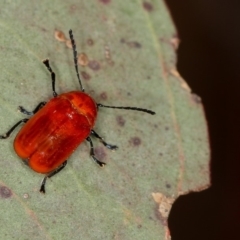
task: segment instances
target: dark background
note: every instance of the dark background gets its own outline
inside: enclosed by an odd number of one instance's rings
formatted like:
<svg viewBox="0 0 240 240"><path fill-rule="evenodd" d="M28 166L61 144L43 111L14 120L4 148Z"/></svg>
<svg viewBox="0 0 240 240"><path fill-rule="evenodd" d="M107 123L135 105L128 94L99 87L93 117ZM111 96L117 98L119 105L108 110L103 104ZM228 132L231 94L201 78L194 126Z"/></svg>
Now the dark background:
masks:
<svg viewBox="0 0 240 240"><path fill-rule="evenodd" d="M183 1L175 0L165 0L172 15L173 20L176 26L181 43L178 50L178 62L177 67L179 71L191 87L192 91L201 97L205 108L206 117L208 122L211 148L211 180L212 184L211 188L198 193L193 193L181 197L175 202L169 217L169 226L171 231L172 239L190 240L213 240L218 239L231 240L240 239L240 155L240 115L239 117L240 109L240 0L187 0Z"/></svg>

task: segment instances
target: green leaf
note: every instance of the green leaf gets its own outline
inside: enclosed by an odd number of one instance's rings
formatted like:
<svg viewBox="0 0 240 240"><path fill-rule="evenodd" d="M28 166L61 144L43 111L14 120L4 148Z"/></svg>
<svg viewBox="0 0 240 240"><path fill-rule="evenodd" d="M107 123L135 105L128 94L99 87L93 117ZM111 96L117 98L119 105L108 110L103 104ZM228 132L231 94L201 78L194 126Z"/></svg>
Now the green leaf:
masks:
<svg viewBox="0 0 240 240"><path fill-rule="evenodd" d="M94 130L108 142L119 146L118 151L112 152L103 147L100 142L94 140L97 157L108 164L102 169L92 162L89 156L89 147L87 142L83 142L70 158L66 168L47 182L45 195L38 193L43 175L36 173L26 166L16 155L13 148L13 142L17 129L9 139L0 141L0 220L1 224L0 239L166 239L170 238L167 226L167 218L173 201L181 194L201 190L209 185L209 148L207 128L200 99L194 95L176 70L176 48L178 44L177 34L164 2L155 0L144 2L139 0L127 1L113 1L109 0L83 1L72 0L66 1L28 1L24 2L18 0L1 2L0 29L1 33L0 42L1 71L0 78L1 87L0 104L0 130L2 135L24 116L16 109L20 104L30 111L41 101L47 101L52 97L51 80L50 75L41 61L49 57L51 66L56 74L56 91L60 93L79 89L73 62L72 50L68 46L66 41L61 42L54 34L56 30L63 32L67 41L69 28L73 30L78 53L85 53L85 60L89 60L88 66L79 66L85 89L96 101L106 105L123 106L132 106L150 109L157 112L154 116L139 112L101 108Z"/></svg>

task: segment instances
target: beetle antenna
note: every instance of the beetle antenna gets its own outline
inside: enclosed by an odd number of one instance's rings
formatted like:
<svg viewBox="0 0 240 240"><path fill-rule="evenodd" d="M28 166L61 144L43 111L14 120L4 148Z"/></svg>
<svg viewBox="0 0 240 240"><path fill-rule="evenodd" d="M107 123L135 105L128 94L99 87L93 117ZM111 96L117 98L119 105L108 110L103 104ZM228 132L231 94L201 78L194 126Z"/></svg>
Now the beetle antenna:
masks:
<svg viewBox="0 0 240 240"><path fill-rule="evenodd" d="M73 33L71 29L69 30L69 34L72 46L73 51L73 55L74 59L75 68L77 75L81 90L83 91L81 92L84 92L84 88L83 88L79 73L78 69L77 58L77 53L75 41L73 37Z"/></svg>
<svg viewBox="0 0 240 240"><path fill-rule="evenodd" d="M134 110L143 112L153 115L157 114L155 112L150 110L136 107L124 107L112 106L108 106L98 103L97 106L100 107L110 108L121 109L130 110Z"/></svg>

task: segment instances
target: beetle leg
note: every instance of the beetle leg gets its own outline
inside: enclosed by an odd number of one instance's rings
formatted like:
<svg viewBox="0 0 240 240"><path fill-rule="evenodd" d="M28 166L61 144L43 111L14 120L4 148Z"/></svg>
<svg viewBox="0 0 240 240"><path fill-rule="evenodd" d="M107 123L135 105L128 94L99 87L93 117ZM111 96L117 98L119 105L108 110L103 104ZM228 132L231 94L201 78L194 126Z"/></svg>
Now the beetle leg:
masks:
<svg viewBox="0 0 240 240"><path fill-rule="evenodd" d="M27 111L24 107L20 106L19 107L20 112L27 115L33 115L41 109L46 103L47 102L40 102L34 110L30 112L31 111Z"/></svg>
<svg viewBox="0 0 240 240"><path fill-rule="evenodd" d="M43 64L46 66L48 70L51 74L52 84L52 88L53 96L56 97L58 95L55 90L55 74L52 70L50 66L49 61L48 59L47 59L43 61Z"/></svg>
<svg viewBox="0 0 240 240"><path fill-rule="evenodd" d="M106 147L111 150L115 150L118 149L118 146L109 144L104 141L102 137L97 134L94 130L91 130L91 134L95 137L99 139L100 139L101 143Z"/></svg>
<svg viewBox="0 0 240 240"><path fill-rule="evenodd" d="M22 123L26 123L29 119L25 118L26 119L23 119L16 123L8 132L3 135L0 135L0 139L4 139L8 138L15 129L16 128Z"/></svg>
<svg viewBox="0 0 240 240"><path fill-rule="evenodd" d="M86 139L90 144L90 155L95 162L101 167L105 167L103 166L107 164L105 163L100 161L95 157L93 145L92 141L90 137L87 137Z"/></svg>
<svg viewBox="0 0 240 240"><path fill-rule="evenodd" d="M43 178L40 189L39 191L43 193L45 193L45 187L46 181L47 179L52 177L61 171L67 164L67 159L66 161L62 163L59 167L48 174Z"/></svg>

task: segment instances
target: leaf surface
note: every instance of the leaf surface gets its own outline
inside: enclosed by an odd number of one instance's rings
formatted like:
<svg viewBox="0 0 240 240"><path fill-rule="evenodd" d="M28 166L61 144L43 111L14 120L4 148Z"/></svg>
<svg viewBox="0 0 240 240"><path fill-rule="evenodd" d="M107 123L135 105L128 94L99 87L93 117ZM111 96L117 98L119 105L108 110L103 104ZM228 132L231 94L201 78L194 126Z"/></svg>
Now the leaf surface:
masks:
<svg viewBox="0 0 240 240"><path fill-rule="evenodd" d="M109 151L96 140L94 142L97 157L108 164L102 170L92 162L89 156L89 147L87 142L82 143L69 159L68 166L60 173L47 182L45 195L38 192L43 175L31 171L15 154L12 144L17 131L7 140L2 140L0 146L0 220L1 224L0 239L170 239L167 227L167 216L173 202L179 195L207 187L209 183L209 146L207 129L202 105L199 98L193 94L176 69L176 50L178 43L177 34L164 2L155 0L144 2L139 0L127 1L100 0L96 1L41 1L41 4L35 1L18 1L1 4L0 27L1 34L0 41L1 70L0 79L1 87L0 104L0 128L2 135L24 116L16 109L20 104L30 111L41 101L48 101L52 96L50 75L41 61L49 57L51 66L56 74L56 91L60 93L79 89L73 62L72 51L67 45L66 41L61 42L54 34L56 30L63 32L66 39L69 39L68 30L72 28L79 53L85 53L82 65L88 62L88 66L79 66L85 89L96 101L106 105L142 107L156 111L156 115L152 116L141 112L101 108L94 130L108 142L118 145L119 149L114 152Z"/></svg>

